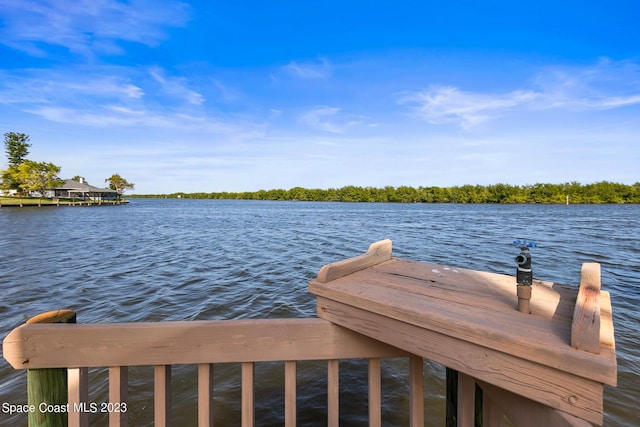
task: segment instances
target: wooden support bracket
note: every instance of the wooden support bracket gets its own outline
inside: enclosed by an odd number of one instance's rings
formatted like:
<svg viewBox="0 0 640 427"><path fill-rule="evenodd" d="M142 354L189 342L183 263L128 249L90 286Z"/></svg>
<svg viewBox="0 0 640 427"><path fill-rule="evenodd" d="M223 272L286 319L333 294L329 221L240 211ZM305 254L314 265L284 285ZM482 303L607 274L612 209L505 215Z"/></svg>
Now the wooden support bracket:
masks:
<svg viewBox="0 0 640 427"><path fill-rule="evenodd" d="M601 303L600 299L601 287L601 271L599 263L584 263L581 272L581 279L573 316L571 331L571 344L574 348L596 354L600 354L600 331L601 315L600 311Z"/></svg>
<svg viewBox="0 0 640 427"><path fill-rule="evenodd" d="M336 279L356 272L386 261L392 259L392 240L386 239L371 244L367 252L361 255L329 264L322 267L318 274L317 281L321 283L326 283Z"/></svg>

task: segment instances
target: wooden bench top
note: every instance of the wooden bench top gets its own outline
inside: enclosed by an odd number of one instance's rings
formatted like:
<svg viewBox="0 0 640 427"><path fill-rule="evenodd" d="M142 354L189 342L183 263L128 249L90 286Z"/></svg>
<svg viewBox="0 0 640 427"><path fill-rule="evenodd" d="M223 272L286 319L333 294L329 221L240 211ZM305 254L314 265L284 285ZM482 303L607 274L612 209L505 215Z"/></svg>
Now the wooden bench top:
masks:
<svg viewBox="0 0 640 427"><path fill-rule="evenodd" d="M512 369L516 365L541 371L525 374L532 377L561 373L568 377L575 377L602 384L616 385L617 371L610 298L608 292L599 290L599 278L594 279L595 264L583 269L583 285L580 289L535 279L532 287L531 314L518 312L515 276L511 276L394 258L391 253L391 241L382 241L372 245L366 254L327 265L321 269L318 277L310 282L308 289L318 297L318 316L395 346L457 369L469 367L469 374L481 377L486 367L478 364L493 364L488 370ZM597 333L595 350L588 341ZM524 381L521 392L535 386ZM506 365L500 366L499 358L510 359ZM485 375L501 381L496 372ZM486 357L486 363L472 359Z"/></svg>

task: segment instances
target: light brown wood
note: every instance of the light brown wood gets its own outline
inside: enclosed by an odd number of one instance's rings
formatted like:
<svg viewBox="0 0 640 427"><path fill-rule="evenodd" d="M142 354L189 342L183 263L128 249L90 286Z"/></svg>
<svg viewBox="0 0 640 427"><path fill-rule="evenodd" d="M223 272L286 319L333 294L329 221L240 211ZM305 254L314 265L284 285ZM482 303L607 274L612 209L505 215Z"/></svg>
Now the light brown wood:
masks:
<svg viewBox="0 0 640 427"><path fill-rule="evenodd" d="M489 395L483 392L483 427L503 427L504 419L504 413L501 408L497 405L493 401Z"/></svg>
<svg viewBox="0 0 640 427"><path fill-rule="evenodd" d="M597 424L602 424L603 396L603 387L602 383L546 366L487 347L436 332L431 330L320 297L318 297L318 312L326 319L405 350L444 365L471 376L521 395L525 395L548 406L559 409ZM589 353L575 351L584 355Z"/></svg>
<svg viewBox="0 0 640 427"><path fill-rule="evenodd" d="M372 266L391 259L392 257L392 241L387 239L373 243L365 254L323 266L320 270L317 279L320 283L325 283Z"/></svg>
<svg viewBox="0 0 640 427"><path fill-rule="evenodd" d="M296 401L297 391L297 361L286 361L285 364L285 427L296 427L297 415Z"/></svg>
<svg viewBox="0 0 640 427"><path fill-rule="evenodd" d="M459 371L458 376L458 393L457 416L457 427L474 427L475 407L475 380L471 377Z"/></svg>
<svg viewBox="0 0 640 427"><path fill-rule="evenodd" d="M496 410L506 414L507 418L518 427L592 427L589 422L583 420L520 396L481 381L479 384L483 391L483 398L487 398L497 407ZM494 423L489 425L493 427Z"/></svg>
<svg viewBox="0 0 640 427"><path fill-rule="evenodd" d="M597 354L600 352L600 305L601 283L600 264L596 263L584 263L582 267L580 285L574 311L571 333L571 345L575 348Z"/></svg>
<svg viewBox="0 0 640 427"><path fill-rule="evenodd" d="M310 318L306 319L279 319L212 321L148 322L99 324L52 325L41 324L23 325L13 330L3 341L3 356L16 369L59 367L147 366L154 365L278 361L289 360L324 360L340 358L401 357L407 353L321 319Z"/></svg>
<svg viewBox="0 0 640 427"><path fill-rule="evenodd" d="M610 293L606 291L601 291L600 296L600 318L601 322L600 329L600 342L602 346L613 348L615 351L615 342L613 320Z"/></svg>
<svg viewBox="0 0 640 427"><path fill-rule="evenodd" d="M154 367L154 425L157 427L171 427L171 365L159 365Z"/></svg>
<svg viewBox="0 0 640 427"><path fill-rule="evenodd" d="M570 346L571 320L576 292L555 284L535 282L531 304L533 315L527 315L514 310L517 300L514 277L423 263L395 259L324 284L312 279L309 285L310 291L317 295L424 328L466 341L471 342L544 365L563 370L608 384L615 384L617 372L614 346L603 346L599 355L578 351ZM326 318L319 307L318 317ZM540 296L544 301L537 301Z"/></svg>
<svg viewBox="0 0 640 427"><path fill-rule="evenodd" d="M379 358L374 358L369 360L368 371L368 387L369 397L368 401L369 415L369 427L381 427L381 362Z"/></svg>
<svg viewBox="0 0 640 427"><path fill-rule="evenodd" d="M410 427L424 427L424 390L423 381L424 377L423 370L423 358L413 355L409 359L409 391L410 413Z"/></svg>
<svg viewBox="0 0 640 427"><path fill-rule="evenodd" d="M198 427L213 427L213 380L214 368L213 364L204 363L198 365Z"/></svg>
<svg viewBox="0 0 640 427"><path fill-rule="evenodd" d="M242 427L254 427L254 362L243 362L241 366L241 421Z"/></svg>
<svg viewBox="0 0 640 427"><path fill-rule="evenodd" d="M339 360L327 360L327 395L328 403L327 407L328 427L339 427Z"/></svg>
<svg viewBox="0 0 640 427"><path fill-rule="evenodd" d="M117 367L109 367L109 402L121 410L109 411L109 427L128 427L128 411L123 408L122 405L124 403L128 405L128 367L115 366Z"/></svg>
<svg viewBox="0 0 640 427"><path fill-rule="evenodd" d="M68 386L68 403L69 407L68 420L68 427L88 427L89 423L89 415L90 411L88 394L89 382L89 375L88 368L76 368L67 370Z"/></svg>

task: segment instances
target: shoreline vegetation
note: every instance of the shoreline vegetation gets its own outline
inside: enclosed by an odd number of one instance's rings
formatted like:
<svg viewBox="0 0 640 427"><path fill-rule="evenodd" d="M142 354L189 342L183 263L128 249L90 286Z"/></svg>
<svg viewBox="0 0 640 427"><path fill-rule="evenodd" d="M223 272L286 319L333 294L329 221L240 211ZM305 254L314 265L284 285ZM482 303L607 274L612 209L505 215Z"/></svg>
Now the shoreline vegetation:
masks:
<svg viewBox="0 0 640 427"><path fill-rule="evenodd" d="M577 182L558 184L511 185L507 184L481 185L468 185L448 187L417 187L404 186L396 187L388 186L381 188L352 186L324 189L308 189L300 187L294 187L288 190L281 189L263 190L252 192L238 192L186 193L182 192L167 194L139 194L129 195L130 198L170 198L193 199L246 200L302 201L351 202L431 203L471 203L475 204L492 203L521 204L635 204L640 203L640 182L630 185L604 181L584 185Z"/></svg>

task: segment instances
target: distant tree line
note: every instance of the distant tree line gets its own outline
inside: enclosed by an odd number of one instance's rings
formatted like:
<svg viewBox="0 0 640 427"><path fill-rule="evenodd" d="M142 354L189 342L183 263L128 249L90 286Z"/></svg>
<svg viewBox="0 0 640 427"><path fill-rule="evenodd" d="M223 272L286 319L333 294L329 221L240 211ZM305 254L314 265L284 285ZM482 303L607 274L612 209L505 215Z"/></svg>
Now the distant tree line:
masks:
<svg viewBox="0 0 640 427"><path fill-rule="evenodd" d="M557 204L572 203L598 204L603 203L640 203L640 182L630 185L605 181L584 185L574 181L562 184L511 185L507 184L481 185L468 185L448 187L417 187L404 186L396 187L388 186L381 188L352 186L324 189L310 189L295 187L288 190L278 189L247 192L178 193L154 195L135 195L131 197L155 197L197 199L230 199L253 200L369 202L426 203L516 203L524 204L535 203Z"/></svg>

